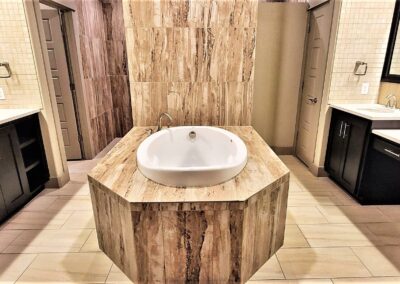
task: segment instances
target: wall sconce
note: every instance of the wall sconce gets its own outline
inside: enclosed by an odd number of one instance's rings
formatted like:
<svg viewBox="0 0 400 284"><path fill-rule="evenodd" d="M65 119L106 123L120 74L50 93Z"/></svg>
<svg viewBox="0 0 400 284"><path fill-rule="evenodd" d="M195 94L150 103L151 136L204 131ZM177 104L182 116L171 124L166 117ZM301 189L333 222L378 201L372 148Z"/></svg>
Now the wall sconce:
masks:
<svg viewBox="0 0 400 284"><path fill-rule="evenodd" d="M7 75L0 75L0 78L10 78L12 76L12 72L8 62L1 62L0 65L0 67L4 67L6 69L7 73Z"/></svg>
<svg viewBox="0 0 400 284"><path fill-rule="evenodd" d="M356 61L355 66L353 73L353 74L358 76L362 76L366 75L367 71L368 65L366 62L358 61Z"/></svg>

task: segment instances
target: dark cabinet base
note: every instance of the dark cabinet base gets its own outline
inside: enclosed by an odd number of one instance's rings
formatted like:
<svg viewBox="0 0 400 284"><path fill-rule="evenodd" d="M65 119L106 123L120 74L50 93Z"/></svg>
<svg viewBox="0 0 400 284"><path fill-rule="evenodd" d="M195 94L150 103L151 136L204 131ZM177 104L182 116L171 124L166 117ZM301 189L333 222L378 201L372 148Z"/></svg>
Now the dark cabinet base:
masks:
<svg viewBox="0 0 400 284"><path fill-rule="evenodd" d="M377 153L371 145L373 140L372 129L395 129L400 128L400 121L371 121L339 110L333 109L327 151L325 165L325 170L332 179L362 204L400 204L399 196L400 186L393 172L397 171L400 177L400 168L391 162L383 163L383 158L382 153Z"/></svg>
<svg viewBox="0 0 400 284"><path fill-rule="evenodd" d="M376 136L374 136L370 145L365 163L364 171L360 185L358 196L359 201L363 204L400 204L400 159L389 152L385 152L385 148L393 153L400 153L400 146L395 145L390 142Z"/></svg>
<svg viewBox="0 0 400 284"><path fill-rule="evenodd" d="M49 174L40 128L38 115L35 114L0 126L0 218L0 222L3 221L33 198L33 196L40 192L49 178Z"/></svg>

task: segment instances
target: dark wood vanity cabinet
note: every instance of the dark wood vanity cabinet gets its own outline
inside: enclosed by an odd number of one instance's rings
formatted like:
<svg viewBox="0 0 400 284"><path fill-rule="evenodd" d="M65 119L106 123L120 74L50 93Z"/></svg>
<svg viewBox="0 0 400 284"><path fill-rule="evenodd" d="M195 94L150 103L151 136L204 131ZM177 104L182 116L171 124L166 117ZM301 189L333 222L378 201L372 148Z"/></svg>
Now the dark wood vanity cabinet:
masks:
<svg viewBox="0 0 400 284"><path fill-rule="evenodd" d="M37 193L42 189L49 178L49 174L39 124L38 115L35 114L0 126L0 221L2 221L26 203Z"/></svg>
<svg viewBox="0 0 400 284"><path fill-rule="evenodd" d="M366 187L364 175L366 166L368 166L368 154L371 150L370 146L373 136L372 129L396 129L400 128L400 121L387 121L383 120L373 121L335 109L333 109L330 127L328 143L325 162L325 169L331 178L360 202L364 204L370 203L365 190Z"/></svg>
<svg viewBox="0 0 400 284"><path fill-rule="evenodd" d="M368 132L370 125L370 121L340 111L334 110L332 116L329 142L326 162L325 167L326 171L340 184L352 193L355 191L361 162Z"/></svg>

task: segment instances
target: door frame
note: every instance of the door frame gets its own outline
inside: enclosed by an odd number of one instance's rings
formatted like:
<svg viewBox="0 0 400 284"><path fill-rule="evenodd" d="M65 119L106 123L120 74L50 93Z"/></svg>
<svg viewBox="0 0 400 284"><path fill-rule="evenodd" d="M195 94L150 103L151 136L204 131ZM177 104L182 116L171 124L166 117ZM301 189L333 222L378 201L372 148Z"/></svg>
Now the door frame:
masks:
<svg viewBox="0 0 400 284"><path fill-rule="evenodd" d="M74 7L69 6L68 1L62 0L34 0L32 1L27 1L32 3L35 20L38 31L38 36L33 42L39 44L42 54L47 54L47 49L41 15L40 3L55 8L61 12L61 17L62 27L67 59L69 68L70 81L74 83L75 91L72 90L78 133L82 156L82 159L92 159L94 156L93 148L90 137L90 121L87 109L87 101L84 96L83 75L79 42L79 26L77 16L74 15L75 11ZM46 86L49 90L51 100L55 102L56 98L54 88L52 85L51 76L47 76ZM50 62L44 55L43 62L46 74L51 74ZM57 104L52 103L53 112L58 114ZM56 123L57 132L61 133L61 128L60 123Z"/></svg>

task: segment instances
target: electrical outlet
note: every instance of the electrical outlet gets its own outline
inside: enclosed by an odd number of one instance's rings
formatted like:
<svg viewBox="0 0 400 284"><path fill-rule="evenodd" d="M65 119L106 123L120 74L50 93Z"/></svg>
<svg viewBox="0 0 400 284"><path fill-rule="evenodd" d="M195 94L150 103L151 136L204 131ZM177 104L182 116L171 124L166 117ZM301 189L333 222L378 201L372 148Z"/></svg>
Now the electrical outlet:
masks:
<svg viewBox="0 0 400 284"><path fill-rule="evenodd" d="M0 100L5 100L5 94L3 88L0 87Z"/></svg>
<svg viewBox="0 0 400 284"><path fill-rule="evenodd" d="M361 92L362 95L367 95L369 91L369 83L362 83Z"/></svg>

